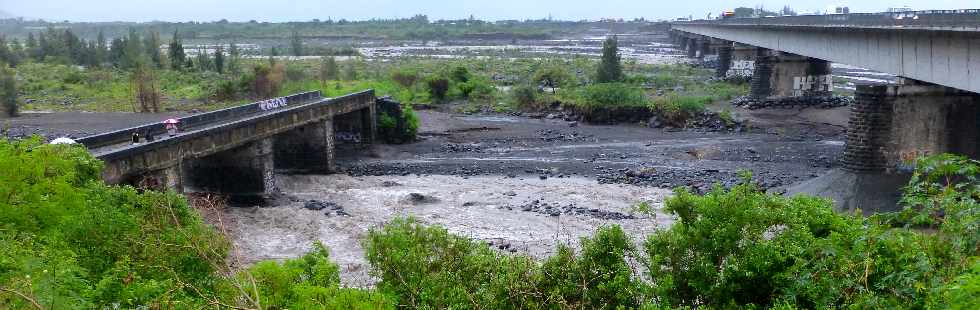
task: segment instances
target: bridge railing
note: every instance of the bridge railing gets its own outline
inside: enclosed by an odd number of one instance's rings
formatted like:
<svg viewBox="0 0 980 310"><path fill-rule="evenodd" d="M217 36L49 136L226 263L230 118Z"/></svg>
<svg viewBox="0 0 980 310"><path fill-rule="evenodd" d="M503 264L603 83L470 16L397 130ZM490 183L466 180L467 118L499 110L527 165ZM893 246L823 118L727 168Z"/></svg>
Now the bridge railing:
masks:
<svg viewBox="0 0 980 310"><path fill-rule="evenodd" d="M104 150L95 154L100 160L115 160L129 156L133 154L146 152L166 146L175 145L204 136L212 135L216 132L232 130L253 125L253 124L285 115L298 115L306 113L313 109L317 109L327 105L333 105L354 102L374 102L375 94L373 88L339 97L316 101L309 104L294 106L278 110L274 113L261 113L211 127L190 131L172 138L163 139L150 143L144 143L136 145L126 145L120 148Z"/></svg>
<svg viewBox="0 0 980 310"><path fill-rule="evenodd" d="M898 12L841 14L748 18L735 18L716 20L699 20L687 22L678 22L675 24L753 26L792 26L815 27L841 27L913 29L926 29L976 31L980 31L980 9L970 9L966 10L938 10Z"/></svg>
<svg viewBox="0 0 980 310"><path fill-rule="evenodd" d="M223 120L237 118L260 113L273 108L302 103L322 98L320 91L311 91L291 95L284 97L270 99L230 108L179 118L179 126L188 128L217 122ZM131 140L133 133L138 133L143 136L151 135L155 136L165 134L167 130L161 120L157 123L138 126L85 137L76 141L91 149L127 142Z"/></svg>

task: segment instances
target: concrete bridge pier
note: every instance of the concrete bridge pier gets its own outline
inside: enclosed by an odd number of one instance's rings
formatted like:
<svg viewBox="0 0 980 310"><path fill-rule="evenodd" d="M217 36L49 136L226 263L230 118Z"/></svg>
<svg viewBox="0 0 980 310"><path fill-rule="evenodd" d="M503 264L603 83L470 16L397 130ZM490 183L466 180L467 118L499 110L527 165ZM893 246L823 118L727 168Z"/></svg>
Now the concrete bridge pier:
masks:
<svg viewBox="0 0 980 310"><path fill-rule="evenodd" d="M852 171L867 172L911 172L918 157L945 153L955 153L975 158L980 154L980 125L980 94L972 93L937 85L906 80L903 85L859 85L852 110L843 162L844 167Z"/></svg>
<svg viewBox="0 0 980 310"><path fill-rule="evenodd" d="M902 190L909 180L917 159L924 156L946 153L954 153L976 158L980 156L980 95L937 85L906 81L904 85L858 85L852 110L842 160L843 169L836 169L825 175L789 189L788 194L804 193L831 198L839 210L853 212L859 208L864 212L897 211Z"/></svg>
<svg viewBox="0 0 980 310"><path fill-rule="evenodd" d="M274 136L274 159L276 171L291 173L331 173L335 171L335 157L334 153L335 139L333 117L297 128Z"/></svg>
<svg viewBox="0 0 980 310"><path fill-rule="evenodd" d="M764 48L757 48L754 59L754 66L751 84L750 87L750 96L757 98L768 98L772 93L771 81L773 73L773 65L775 61L772 51Z"/></svg>
<svg viewBox="0 0 980 310"><path fill-rule="evenodd" d="M731 68L733 59L733 46L732 42L726 41L722 41L717 47L718 60L718 64L716 68L715 76L719 78L727 77L728 72Z"/></svg>
<svg viewBox="0 0 980 310"><path fill-rule="evenodd" d="M698 50L697 46L698 44L698 40L694 38L689 38L688 37L686 46L687 52L687 56L690 58L696 58Z"/></svg>
<svg viewBox="0 0 980 310"><path fill-rule="evenodd" d="M697 53L697 57L699 61L703 61L706 56L711 53L711 48L712 44L711 40L706 38L703 38L697 41L699 42Z"/></svg>
<svg viewBox="0 0 980 310"><path fill-rule="evenodd" d="M265 196L277 192L275 176L274 139L270 137L257 140L242 146L203 157L185 159L181 166L184 188L193 192L218 192L236 196Z"/></svg>
<svg viewBox="0 0 980 310"><path fill-rule="evenodd" d="M751 94L758 98L774 97L778 98L808 96L829 96L832 92L832 82L830 72L831 68L829 62L823 60L787 53L776 53L760 48L757 52L751 90Z"/></svg>

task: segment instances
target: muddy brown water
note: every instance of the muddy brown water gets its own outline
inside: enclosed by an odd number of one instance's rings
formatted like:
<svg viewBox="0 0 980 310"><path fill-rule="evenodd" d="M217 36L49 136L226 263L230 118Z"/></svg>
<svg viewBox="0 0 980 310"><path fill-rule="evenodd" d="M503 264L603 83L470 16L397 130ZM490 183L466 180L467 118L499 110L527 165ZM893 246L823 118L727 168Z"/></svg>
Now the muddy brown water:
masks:
<svg viewBox="0 0 980 310"><path fill-rule="evenodd" d="M825 121L835 110L794 113L793 122L786 122L788 113L759 113L756 123L773 127L742 133L654 129L631 124L594 126L554 120L494 115L484 116L462 115L432 111L418 111L423 122L418 142L402 145L376 145L367 149L340 149L338 156L341 173L330 175L278 175L278 184L286 198L263 207L248 205L227 209L225 214L234 242L246 263L269 259L295 258L305 253L316 240L330 248L331 258L341 266L343 284L368 287L376 281L370 275L362 243L368 232L397 217L413 216L425 224L442 226L452 233L482 241L503 252L540 258L553 254L558 244L576 245L581 237L590 236L600 225L620 225L638 244L654 231L671 226L674 219L660 210L671 190L658 186L661 181L631 184L630 178L616 179L633 171L652 171L682 186L681 178L706 183L727 181L743 168L768 178L783 180L787 185L808 180L830 169L834 162L817 157L835 158L842 149L840 127ZM633 207L640 202L647 202L654 208L654 214L638 214ZM319 210L306 209L309 200L329 207Z"/></svg>
<svg viewBox="0 0 980 310"><path fill-rule="evenodd" d="M313 242L320 241L331 250L331 259L341 266L343 283L354 286L367 286L374 282L369 275L362 242L368 232L397 217L414 217L424 224L443 226L451 233L491 243L505 252L541 257L551 255L559 243L573 245L603 225L617 224L639 241L656 229L670 226L672 217L659 213L653 215L634 213L633 206L642 200L658 208L669 191L622 184L596 184L595 180L584 178L513 178L498 176L463 177L442 175L418 176L370 176L358 177L336 174L305 176L279 176L279 187L293 199L274 207L240 207L228 209L224 216L234 240L246 262L297 257L308 251ZM581 208L599 210L632 217L628 219L606 219L588 214L565 214L555 215L542 212L524 211L520 208L536 200L558 208L571 205ZM339 215L331 209L313 210L304 207L309 200L328 202L341 207L346 215Z"/></svg>

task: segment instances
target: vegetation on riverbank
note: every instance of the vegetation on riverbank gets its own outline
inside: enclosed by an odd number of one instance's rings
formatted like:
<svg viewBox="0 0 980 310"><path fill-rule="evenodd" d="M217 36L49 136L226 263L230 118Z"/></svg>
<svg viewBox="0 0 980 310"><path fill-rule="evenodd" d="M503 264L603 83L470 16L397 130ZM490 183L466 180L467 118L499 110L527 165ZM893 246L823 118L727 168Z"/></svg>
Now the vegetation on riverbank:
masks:
<svg viewBox="0 0 980 310"><path fill-rule="evenodd" d="M672 227L652 233L639 246L617 226L603 227L576 247L562 246L557 254L541 261L496 251L484 243L451 234L439 227L426 227L411 219L398 219L370 232L364 240L367 258L379 283L373 288L342 288L337 267L321 244L302 257L281 262L261 262L245 269L232 269L233 257L219 221L206 223L202 214L215 215L216 200L196 196L193 207L180 195L104 185L99 179L101 163L80 147L44 144L37 139L0 142L0 204L0 309L81 309L110 307L295 309L300 308L531 308L702 308L935 308L968 309L980 302L980 179L980 162L946 154L922 160L904 197L904 212L866 217L834 213L829 201L810 197L787 198L765 193L748 183L726 190L719 188L703 196L680 189L666 201L666 211L679 219Z"/></svg>

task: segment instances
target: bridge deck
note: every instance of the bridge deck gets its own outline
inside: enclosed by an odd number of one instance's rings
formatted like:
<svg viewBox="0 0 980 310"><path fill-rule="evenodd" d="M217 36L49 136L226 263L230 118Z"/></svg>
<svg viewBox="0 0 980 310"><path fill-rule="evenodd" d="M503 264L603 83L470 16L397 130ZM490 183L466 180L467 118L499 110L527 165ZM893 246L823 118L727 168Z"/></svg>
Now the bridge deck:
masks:
<svg viewBox="0 0 980 310"><path fill-rule="evenodd" d="M178 126L179 130L178 134L174 136L168 135L162 121L91 136L77 140L87 147L97 158L115 152L124 151L148 144L164 143L168 140L183 137L199 131L211 129L253 117L278 113L285 109L296 106L301 106L330 99L321 97L319 92L309 92L294 95L266 100L231 108L180 118ZM131 137L133 133L139 133L143 142L133 145ZM154 141L145 141L147 134L153 134Z"/></svg>

